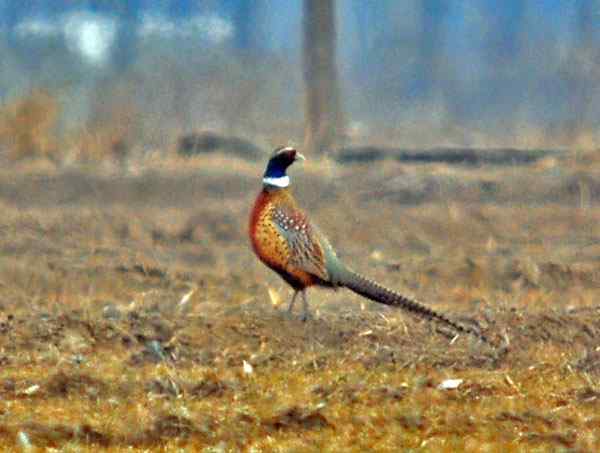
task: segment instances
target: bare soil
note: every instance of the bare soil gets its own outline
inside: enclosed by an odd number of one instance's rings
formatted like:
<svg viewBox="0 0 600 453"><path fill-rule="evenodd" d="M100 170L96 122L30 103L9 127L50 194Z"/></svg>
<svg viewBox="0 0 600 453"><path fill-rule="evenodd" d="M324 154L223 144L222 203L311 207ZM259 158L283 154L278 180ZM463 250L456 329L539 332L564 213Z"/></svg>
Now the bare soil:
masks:
<svg viewBox="0 0 600 453"><path fill-rule="evenodd" d="M600 449L600 225L598 168L593 162L549 160L534 165L465 167L443 164L409 165L398 162L346 165L320 160L292 170L296 196L348 263L357 270L444 313L459 322L475 326L503 348L497 350L470 338L343 291L310 290L309 295L313 318L306 322L285 314L290 289L252 256L246 235L248 213L260 185L261 165L221 155L145 163L128 171L17 165L0 171L0 440L3 449L72 448L82 451L136 449L231 451L247 449L307 451L394 451L411 448L420 451L522 451L541 450L596 451ZM455 390L439 387L447 379L463 379Z"/></svg>

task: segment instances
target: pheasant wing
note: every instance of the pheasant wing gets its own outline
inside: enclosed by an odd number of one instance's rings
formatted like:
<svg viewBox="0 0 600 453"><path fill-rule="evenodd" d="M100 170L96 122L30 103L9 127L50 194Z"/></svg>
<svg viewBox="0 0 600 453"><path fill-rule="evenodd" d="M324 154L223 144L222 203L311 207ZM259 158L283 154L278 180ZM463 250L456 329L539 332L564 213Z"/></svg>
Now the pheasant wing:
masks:
<svg viewBox="0 0 600 453"><path fill-rule="evenodd" d="M321 235L301 211L282 207L274 209L272 219L282 237L285 238L289 252L288 266L310 273L325 281L329 281L329 274L327 270L325 261Z"/></svg>

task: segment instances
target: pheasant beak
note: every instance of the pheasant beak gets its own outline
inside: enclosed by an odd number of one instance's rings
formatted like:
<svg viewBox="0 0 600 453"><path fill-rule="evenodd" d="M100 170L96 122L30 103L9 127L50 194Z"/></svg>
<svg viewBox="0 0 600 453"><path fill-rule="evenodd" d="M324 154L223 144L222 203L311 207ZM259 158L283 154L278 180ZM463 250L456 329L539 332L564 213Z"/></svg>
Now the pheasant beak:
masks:
<svg viewBox="0 0 600 453"><path fill-rule="evenodd" d="M306 159L304 155L298 152L297 152L295 156L295 160L300 160L305 161Z"/></svg>

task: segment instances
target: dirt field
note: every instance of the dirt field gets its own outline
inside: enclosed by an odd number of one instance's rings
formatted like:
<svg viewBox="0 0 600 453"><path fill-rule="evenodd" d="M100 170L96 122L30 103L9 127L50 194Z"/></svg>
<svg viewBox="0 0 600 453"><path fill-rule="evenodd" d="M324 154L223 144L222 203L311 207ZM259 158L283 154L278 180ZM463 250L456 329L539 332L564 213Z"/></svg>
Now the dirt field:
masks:
<svg viewBox="0 0 600 453"><path fill-rule="evenodd" d="M17 164L0 169L0 439L0 448L30 451L45 447L71 451L95 451L100 447L117 451L242 451L600 451L600 164L588 156L567 159L551 158L521 166L410 165L398 162L346 165L314 160L292 170L296 195L350 266L388 286L420 300L457 321L474 325L507 351L496 350L474 340L342 291L311 290L308 295L315 318L305 323L282 314L292 292L252 256L246 236L247 216L260 182L262 164L215 156L185 160L161 158L123 169L55 168L50 165ZM459 379L457 388L442 388L447 379Z"/></svg>

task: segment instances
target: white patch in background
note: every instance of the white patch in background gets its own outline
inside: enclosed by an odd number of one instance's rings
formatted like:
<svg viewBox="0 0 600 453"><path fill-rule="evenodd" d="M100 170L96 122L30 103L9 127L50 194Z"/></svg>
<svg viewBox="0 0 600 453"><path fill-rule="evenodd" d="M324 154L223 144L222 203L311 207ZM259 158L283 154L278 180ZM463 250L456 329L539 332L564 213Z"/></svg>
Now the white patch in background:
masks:
<svg viewBox="0 0 600 453"><path fill-rule="evenodd" d="M88 63L96 65L102 65L109 60L111 51L117 35L117 24L115 20L109 17L95 14L77 12L66 16L63 21L63 31L67 45L70 49L80 54Z"/></svg>
<svg viewBox="0 0 600 453"><path fill-rule="evenodd" d="M363 139L367 138L370 133L369 127L367 123L362 121L350 121L347 128L346 133L349 139L355 141L359 141Z"/></svg>
<svg viewBox="0 0 600 453"><path fill-rule="evenodd" d="M175 23L164 16L150 13L145 13L142 17L137 33L139 37L144 38L154 36L162 37L169 36L174 36L177 31L176 28Z"/></svg>
<svg viewBox="0 0 600 453"><path fill-rule="evenodd" d="M446 379L439 384L437 388L441 390L451 390L456 389L463 383L463 379Z"/></svg>
<svg viewBox="0 0 600 453"><path fill-rule="evenodd" d="M216 15L208 15L204 16L196 16L190 19L189 23L191 27L198 30L209 41L216 44L221 43L232 37L234 32L234 28L232 23Z"/></svg>
<svg viewBox="0 0 600 453"><path fill-rule="evenodd" d="M60 35L62 32L61 28L57 22L39 18L31 18L20 22L16 25L14 30L16 35L20 38L32 37L38 37L45 38Z"/></svg>
<svg viewBox="0 0 600 453"><path fill-rule="evenodd" d="M26 38L30 37L39 38L63 37L69 50L78 54L88 63L94 65L103 65L109 60L111 51L117 36L117 21L109 16L79 11L67 14L53 19L37 18L27 19L19 23L15 28L15 32L19 38Z"/></svg>
<svg viewBox="0 0 600 453"><path fill-rule="evenodd" d="M281 305L282 301L281 295L277 292L274 288L268 287L268 292L270 299L271 302L274 307L278 307Z"/></svg>
<svg viewBox="0 0 600 453"><path fill-rule="evenodd" d="M35 18L25 19L16 25L15 32L19 38L40 38L63 37L69 50L78 54L89 64L100 66L108 62L117 37L119 24L116 17L82 11L77 11L52 18ZM234 27L232 22L214 14L198 15L182 20L173 19L159 14L147 13L142 16L139 27L136 32L140 38L156 37L161 38L198 38L214 44L221 44L234 36Z"/></svg>
<svg viewBox="0 0 600 453"><path fill-rule="evenodd" d="M28 435L25 431L19 431L17 436L19 443L24 451L29 452L29 451L33 451L33 446L30 439Z"/></svg>
<svg viewBox="0 0 600 453"><path fill-rule="evenodd" d="M245 360L243 360L243 373L247 375L251 375L253 372L253 368L251 364Z"/></svg>
<svg viewBox="0 0 600 453"><path fill-rule="evenodd" d="M194 293L196 290L197 289L192 289L184 295L183 296L180 300L178 304L179 307L185 306L189 301L191 297Z"/></svg>
<svg viewBox="0 0 600 453"><path fill-rule="evenodd" d="M139 37L144 38L156 37L161 38L182 38L198 37L215 44L220 44L233 37L234 31L234 27L231 22L217 15L197 15L184 20L175 20L163 15L153 13L142 15L141 24L137 32Z"/></svg>

